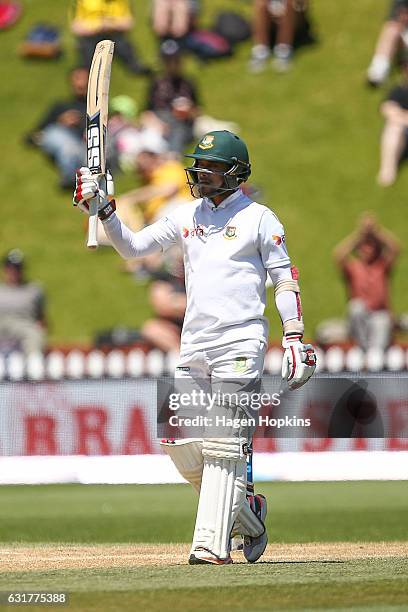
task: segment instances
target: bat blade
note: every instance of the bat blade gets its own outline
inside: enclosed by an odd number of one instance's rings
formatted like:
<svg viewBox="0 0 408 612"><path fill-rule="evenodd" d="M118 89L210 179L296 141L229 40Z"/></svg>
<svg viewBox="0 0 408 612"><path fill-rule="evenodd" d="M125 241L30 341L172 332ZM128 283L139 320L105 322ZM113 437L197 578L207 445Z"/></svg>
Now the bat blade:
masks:
<svg viewBox="0 0 408 612"><path fill-rule="evenodd" d="M109 40L102 40L96 46L89 74L87 98L86 134L87 146L87 165L98 180L106 174L106 152L108 109L109 86L114 47L114 43ZM90 214L88 230L88 248L97 248L97 226L98 222L97 211L97 199L90 201Z"/></svg>

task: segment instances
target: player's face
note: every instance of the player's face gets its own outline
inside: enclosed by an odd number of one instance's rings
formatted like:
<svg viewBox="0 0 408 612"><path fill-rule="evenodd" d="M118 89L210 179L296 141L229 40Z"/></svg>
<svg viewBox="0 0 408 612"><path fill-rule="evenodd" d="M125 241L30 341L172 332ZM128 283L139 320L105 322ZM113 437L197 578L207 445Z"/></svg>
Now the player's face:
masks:
<svg viewBox="0 0 408 612"><path fill-rule="evenodd" d="M215 189L218 189L223 186L224 180L223 174L229 169L229 165L223 162L212 161L208 160L199 160L198 165L203 171L198 170L197 175L198 181L200 185L200 189L202 196L209 196L213 193ZM205 172L205 170L209 170L211 172Z"/></svg>

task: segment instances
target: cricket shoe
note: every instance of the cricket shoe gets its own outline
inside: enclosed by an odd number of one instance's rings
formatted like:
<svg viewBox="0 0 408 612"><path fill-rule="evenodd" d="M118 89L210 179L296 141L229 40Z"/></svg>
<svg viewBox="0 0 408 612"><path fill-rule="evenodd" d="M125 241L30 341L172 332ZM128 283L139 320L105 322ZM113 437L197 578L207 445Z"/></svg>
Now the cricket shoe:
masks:
<svg viewBox="0 0 408 612"><path fill-rule="evenodd" d="M206 564L221 565L225 565L232 564L233 561L229 554L228 557L224 559L218 557L209 551L205 549L199 549L194 551L194 553L190 554L189 561L188 561L190 565Z"/></svg>
<svg viewBox="0 0 408 612"><path fill-rule="evenodd" d="M268 538L265 526L264 524L267 512L267 502L265 496L258 494L248 498L251 508L264 527L264 530L262 534L256 537L252 537L247 535L244 536L244 540L243 553L246 560L251 563L255 562L261 557L265 550L268 542Z"/></svg>

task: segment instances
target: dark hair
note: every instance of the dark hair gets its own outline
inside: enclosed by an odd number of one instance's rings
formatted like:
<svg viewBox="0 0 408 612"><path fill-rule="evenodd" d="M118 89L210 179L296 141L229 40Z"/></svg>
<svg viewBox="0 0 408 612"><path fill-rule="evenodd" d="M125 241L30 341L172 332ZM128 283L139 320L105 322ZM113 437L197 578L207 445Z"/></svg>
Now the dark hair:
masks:
<svg viewBox="0 0 408 612"><path fill-rule="evenodd" d="M367 244L372 245L375 249L376 254L376 258L378 258L381 254L383 250L383 245L381 241L375 236L371 234L367 234L367 235L361 238L357 245L357 249L361 248L363 245Z"/></svg>

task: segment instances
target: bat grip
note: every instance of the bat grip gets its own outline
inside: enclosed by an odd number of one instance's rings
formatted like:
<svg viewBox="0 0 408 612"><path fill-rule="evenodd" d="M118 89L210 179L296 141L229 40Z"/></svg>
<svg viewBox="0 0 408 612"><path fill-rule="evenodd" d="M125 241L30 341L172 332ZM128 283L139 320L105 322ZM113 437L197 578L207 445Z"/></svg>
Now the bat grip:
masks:
<svg viewBox="0 0 408 612"><path fill-rule="evenodd" d="M247 458L246 462L247 476L247 496L255 495L254 494L253 471L253 447L252 442L249 445Z"/></svg>
<svg viewBox="0 0 408 612"><path fill-rule="evenodd" d="M88 236L87 245L88 248L93 249L97 248L98 244L97 239L98 213L98 199L99 195L98 195L90 201L89 206Z"/></svg>

